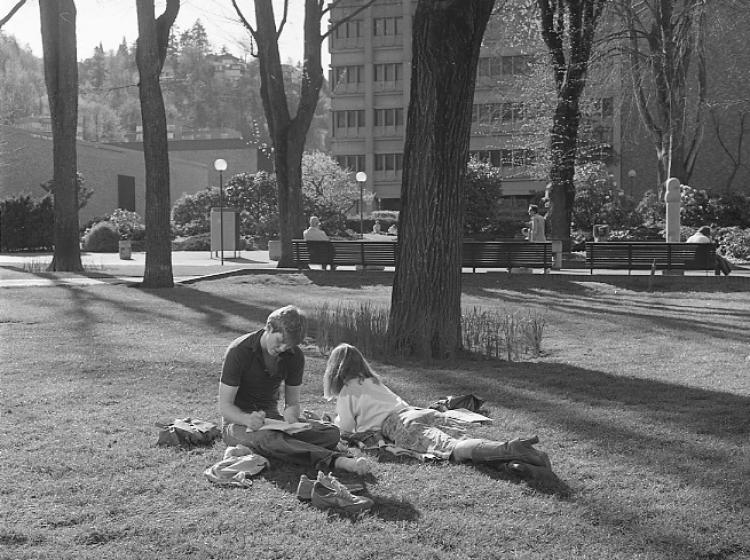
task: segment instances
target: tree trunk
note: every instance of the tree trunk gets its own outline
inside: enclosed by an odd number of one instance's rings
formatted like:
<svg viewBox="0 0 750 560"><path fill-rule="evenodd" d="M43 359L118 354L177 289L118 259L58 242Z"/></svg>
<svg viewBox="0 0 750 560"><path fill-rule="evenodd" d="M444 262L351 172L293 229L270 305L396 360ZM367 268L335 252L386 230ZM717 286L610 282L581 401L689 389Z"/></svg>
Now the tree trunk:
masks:
<svg viewBox="0 0 750 560"><path fill-rule="evenodd" d="M536 0L540 13L541 33L550 55L557 93L557 104L551 132L551 149L552 163L550 172L552 185L550 196L550 207L548 219L551 225L551 238L561 240L565 251L570 249L570 227L575 191L574 178L577 153L577 141L580 119L580 100L583 94L596 29L606 0L583 0L576 2L560 2L549 0Z"/></svg>
<svg viewBox="0 0 750 560"><path fill-rule="evenodd" d="M166 52L166 46L169 30L179 10L179 0L169 0L164 13L155 21L153 0L138 0L137 5L139 35L136 52L136 61L139 72L139 91L143 128L143 141L146 177L146 201L145 214L146 236L146 259L142 286L149 288L172 288L174 284L171 254L170 193L170 175L165 106L159 80Z"/></svg>
<svg viewBox="0 0 750 560"><path fill-rule="evenodd" d="M77 148L76 143L78 104L78 81L76 35L76 10L73 0L61 0L54 2L40 0L40 10L45 76L52 125L53 155L54 212L55 216L54 233L54 254L48 270L57 271L83 271L80 253L77 178Z"/></svg>
<svg viewBox="0 0 750 560"><path fill-rule="evenodd" d="M388 335L390 347L398 354L424 358L444 359L454 356L461 346L461 262L463 219L463 189L470 136L472 103L480 44L495 0L480 0L468 3L458 0L437 2L420 0L414 16L412 78L404 155L399 232L399 256L393 287Z"/></svg>
<svg viewBox="0 0 750 560"><path fill-rule="evenodd" d="M546 220L550 228L550 238L562 240L564 249L569 251L570 243L570 228L575 191L574 177L575 173L575 163L577 151L577 138L580 121L579 101L580 93L576 92L567 92L560 96L553 120L553 125L551 133L551 156L552 162L550 171L552 186L550 193L550 206Z"/></svg>

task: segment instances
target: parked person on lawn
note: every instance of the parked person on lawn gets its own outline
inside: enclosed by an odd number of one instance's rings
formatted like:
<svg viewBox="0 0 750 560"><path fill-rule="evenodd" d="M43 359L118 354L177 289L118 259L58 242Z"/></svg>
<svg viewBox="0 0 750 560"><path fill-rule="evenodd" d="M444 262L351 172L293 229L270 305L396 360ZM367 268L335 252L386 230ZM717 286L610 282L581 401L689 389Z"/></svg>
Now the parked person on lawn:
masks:
<svg viewBox="0 0 750 560"><path fill-rule="evenodd" d="M528 439L515 439L505 442L465 437L459 433L457 422L437 410L412 406L385 385L357 348L348 344L340 344L330 354L324 376L324 397L331 399L336 398L336 422L344 436L369 432L379 432L397 446L419 453L430 453L440 458L463 462L505 464L510 470L519 474L536 478L544 478L552 475L550 462L546 454L535 449L532 444L539 440L535 437Z"/></svg>
<svg viewBox="0 0 750 560"><path fill-rule="evenodd" d="M309 220L309 227L303 231L303 238L308 241L327 241L330 239L325 232L321 229L320 224L320 219L316 216L311 216Z"/></svg>
<svg viewBox="0 0 750 560"><path fill-rule="evenodd" d="M300 389L303 377L304 355L298 346L304 338L306 323L304 314L295 306L286 306L272 312L268 317L265 327L237 338L229 346L225 354L219 389L219 408L222 419L222 436L228 446L244 445L268 459L312 466L326 472L335 469L364 474L370 471L365 458L353 458L336 451L340 438L340 430L333 424L314 421L309 422L311 428L291 435L280 431L260 430L267 419L284 420L289 423L298 422L300 417ZM283 415L279 414L278 404L282 382L284 386L285 405Z"/></svg>
<svg viewBox="0 0 750 560"><path fill-rule="evenodd" d="M533 204L529 206L528 213L530 217L529 225L528 240L532 242L546 242L545 227L545 218L539 214L539 207Z"/></svg>
<svg viewBox="0 0 750 560"><path fill-rule="evenodd" d="M710 226L702 226L691 236L686 241L687 243L708 244L712 244L713 242L711 238L712 232ZM730 263L721 255L717 252L715 256L715 275L720 275L723 271L724 275L729 275L731 271Z"/></svg>

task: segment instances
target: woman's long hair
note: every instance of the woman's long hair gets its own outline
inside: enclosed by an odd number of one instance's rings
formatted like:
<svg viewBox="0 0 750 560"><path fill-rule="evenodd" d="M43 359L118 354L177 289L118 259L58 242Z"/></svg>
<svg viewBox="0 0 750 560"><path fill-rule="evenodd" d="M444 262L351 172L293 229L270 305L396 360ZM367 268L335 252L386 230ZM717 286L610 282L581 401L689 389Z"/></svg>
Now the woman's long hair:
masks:
<svg viewBox="0 0 750 560"><path fill-rule="evenodd" d="M342 343L332 350L327 363L323 381L325 398L330 400L339 394L345 384L349 381L355 379L361 380L368 379L373 379L376 383L380 383L380 378L373 370L360 351L355 347L346 343Z"/></svg>

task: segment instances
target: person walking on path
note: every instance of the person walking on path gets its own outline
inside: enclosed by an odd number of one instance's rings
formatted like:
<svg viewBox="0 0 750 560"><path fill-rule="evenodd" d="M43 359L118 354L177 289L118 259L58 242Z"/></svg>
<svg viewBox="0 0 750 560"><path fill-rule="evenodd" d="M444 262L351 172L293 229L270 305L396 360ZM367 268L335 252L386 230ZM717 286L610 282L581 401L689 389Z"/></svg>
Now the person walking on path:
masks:
<svg viewBox="0 0 750 560"><path fill-rule="evenodd" d="M545 218L539 214L538 206L533 204L529 206L528 213L530 217L529 227L528 240L532 242L546 242L545 227Z"/></svg>
<svg viewBox="0 0 750 560"><path fill-rule="evenodd" d="M369 465L363 457L355 458L336 450L341 437L338 427L330 423L309 421L309 428L292 434L263 428L268 419L297 423L300 418L300 390L303 376L304 356L299 346L305 335L306 319L302 312L293 305L274 310L268 317L266 327L239 337L232 342L225 353L219 387L219 408L222 419L222 437L228 446L244 445L268 459L310 466L326 472L335 469L362 474L369 472ZM279 414L278 404L282 382L285 402L283 414Z"/></svg>

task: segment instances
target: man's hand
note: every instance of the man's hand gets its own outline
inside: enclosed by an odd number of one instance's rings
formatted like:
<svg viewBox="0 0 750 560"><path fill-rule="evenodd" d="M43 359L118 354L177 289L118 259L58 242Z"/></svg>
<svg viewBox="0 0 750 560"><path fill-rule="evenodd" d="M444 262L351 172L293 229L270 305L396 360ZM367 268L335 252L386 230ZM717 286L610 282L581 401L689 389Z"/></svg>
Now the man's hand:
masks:
<svg viewBox="0 0 750 560"><path fill-rule="evenodd" d="M255 431L262 427L265 422L265 411L256 411L247 415L247 421L244 423L247 427L247 431Z"/></svg>

